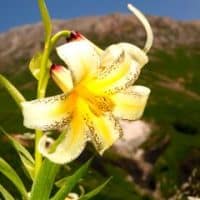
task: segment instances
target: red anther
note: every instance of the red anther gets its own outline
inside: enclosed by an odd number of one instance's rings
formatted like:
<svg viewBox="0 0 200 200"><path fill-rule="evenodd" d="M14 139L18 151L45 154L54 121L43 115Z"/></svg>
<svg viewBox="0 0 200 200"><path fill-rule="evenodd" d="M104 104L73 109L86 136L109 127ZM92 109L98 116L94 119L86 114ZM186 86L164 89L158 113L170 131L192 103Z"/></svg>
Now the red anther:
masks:
<svg viewBox="0 0 200 200"><path fill-rule="evenodd" d="M53 64L52 65L50 69L51 74L52 72L53 71L57 71L63 68L62 67L61 65Z"/></svg>
<svg viewBox="0 0 200 200"><path fill-rule="evenodd" d="M69 42L76 40L78 40L83 39L83 35L80 33L76 31L72 31L69 37L66 38L66 41Z"/></svg>

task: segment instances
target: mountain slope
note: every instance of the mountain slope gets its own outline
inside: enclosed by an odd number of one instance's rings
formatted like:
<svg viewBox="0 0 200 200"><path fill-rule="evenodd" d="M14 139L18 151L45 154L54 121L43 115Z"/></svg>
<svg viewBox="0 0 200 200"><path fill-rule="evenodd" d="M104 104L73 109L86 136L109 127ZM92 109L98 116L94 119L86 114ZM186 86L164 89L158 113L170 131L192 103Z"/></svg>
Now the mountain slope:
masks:
<svg viewBox="0 0 200 200"><path fill-rule="evenodd" d="M113 14L111 15L105 16L87 17L64 21L55 20L53 23L54 31L56 31L67 29L77 30L83 33L96 43L104 47L105 47L110 43L124 41L131 42L138 45L143 46L145 39L145 33L141 25L136 18L132 15ZM13 29L5 33L0 33L0 71L7 70L9 66L19 61L24 61L29 58L38 50L40 50L43 43L43 29L41 24L37 24L33 25L28 25ZM199 49L200 43L200 21L183 22L175 21L169 18L153 17L149 17L149 20L152 26L155 38L153 48L156 49L162 49L169 50L178 46L183 46L190 48Z"/></svg>

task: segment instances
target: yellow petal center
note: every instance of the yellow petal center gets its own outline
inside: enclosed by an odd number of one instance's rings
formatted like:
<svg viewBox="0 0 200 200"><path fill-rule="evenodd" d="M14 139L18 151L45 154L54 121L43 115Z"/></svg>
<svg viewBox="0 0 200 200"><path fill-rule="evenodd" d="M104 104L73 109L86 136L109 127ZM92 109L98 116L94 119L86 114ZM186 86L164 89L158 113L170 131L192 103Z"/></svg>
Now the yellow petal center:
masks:
<svg viewBox="0 0 200 200"><path fill-rule="evenodd" d="M82 85L81 84L77 87L76 87L74 91L77 95L79 97L85 100L87 104L93 113L98 116L102 115L105 112L111 111L113 109L114 105L112 101L109 97L101 95L98 95L92 92Z"/></svg>

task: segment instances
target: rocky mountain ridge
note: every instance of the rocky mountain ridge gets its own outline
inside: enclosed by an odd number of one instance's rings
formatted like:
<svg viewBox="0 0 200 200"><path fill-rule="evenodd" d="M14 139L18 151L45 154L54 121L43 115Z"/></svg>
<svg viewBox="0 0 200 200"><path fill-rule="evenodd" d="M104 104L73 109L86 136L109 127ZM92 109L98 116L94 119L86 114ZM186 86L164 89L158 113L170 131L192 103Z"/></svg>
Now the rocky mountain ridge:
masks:
<svg viewBox="0 0 200 200"><path fill-rule="evenodd" d="M105 16L98 16L86 17L69 20L54 20L53 23L54 32L65 29L77 30L81 32L98 44L103 47L105 47L109 44L115 42L125 41L134 43L142 47L145 40L145 33L139 21L135 17L131 15L115 13ZM0 33L0 71L12 65L16 62L26 60L33 56L35 52L41 49L43 41L43 28L41 23L33 25L27 25L15 28L5 33ZM161 17L149 16L148 18L152 26L155 38L153 48L156 49L163 49L168 50L180 46L184 46L188 48L192 48L199 49L200 45L200 21L187 21L189 22L178 21L165 17Z"/></svg>

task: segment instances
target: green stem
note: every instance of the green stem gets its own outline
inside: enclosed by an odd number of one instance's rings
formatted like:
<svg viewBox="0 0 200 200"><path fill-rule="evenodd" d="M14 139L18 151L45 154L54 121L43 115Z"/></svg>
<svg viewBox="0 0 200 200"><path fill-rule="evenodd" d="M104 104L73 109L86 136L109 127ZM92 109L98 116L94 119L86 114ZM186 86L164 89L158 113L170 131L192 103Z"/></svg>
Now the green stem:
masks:
<svg viewBox="0 0 200 200"><path fill-rule="evenodd" d="M59 39L64 36L69 36L69 35L71 32L67 30L59 32L56 34L50 39L46 41L44 51L41 62L40 75L37 92L37 98L44 98L46 93L47 83L48 85L48 80L49 76L47 74L49 73L48 68L48 59L53 48L56 44ZM38 150L38 143L43 134L42 131L38 130L36 130L35 143L35 175L37 174L41 166L42 162L42 156Z"/></svg>
<svg viewBox="0 0 200 200"><path fill-rule="evenodd" d="M48 63L48 57L49 59L51 49L50 44L50 40L48 40L46 44L45 45L45 46L41 62L40 75L39 81L38 84L37 96L38 98L42 98L45 97L47 84L48 82L47 73L49 73L49 71L47 71L48 65L47 67Z"/></svg>
<svg viewBox="0 0 200 200"><path fill-rule="evenodd" d="M45 31L45 44L49 39L50 41L52 30L51 18L49 14L48 9L46 5L45 0L38 0L38 4L41 16Z"/></svg>
<svg viewBox="0 0 200 200"><path fill-rule="evenodd" d="M51 48L55 46L58 41L61 37L68 37L71 33L71 31L67 30L63 30L65 31L61 31L55 34L51 39Z"/></svg>
<svg viewBox="0 0 200 200"><path fill-rule="evenodd" d="M51 39L47 40L45 46L43 56L41 62L40 76L38 88L37 95L38 98L42 98L44 97L46 93L46 89L48 82L48 78L47 73L50 73L47 71L48 65L48 59L53 48L56 44L58 40L62 37L65 37L70 35L71 31L65 30L66 31L61 31L55 34Z"/></svg>
<svg viewBox="0 0 200 200"><path fill-rule="evenodd" d="M37 98L44 98L46 93L46 90L48 82L48 78L47 73L49 73L47 70L48 60L50 53L50 43L52 31L51 19L46 5L45 0L38 0L38 4L41 16L45 31L45 45L42 57L40 69L40 75L38 83L37 92ZM40 139L42 136L43 132L39 130L36 130L35 141L35 176L37 175L42 163L42 156L38 150L38 143Z"/></svg>
<svg viewBox="0 0 200 200"><path fill-rule="evenodd" d="M34 176L35 178L38 173L40 169L42 162L42 156L38 150L36 149L38 149L38 145L39 141L42 136L43 133L41 132L43 131L37 130L35 132L35 172Z"/></svg>
<svg viewBox="0 0 200 200"><path fill-rule="evenodd" d="M47 70L48 60L50 53L50 41L49 39L45 45L44 51L41 62L40 74L40 78L38 83L37 96L38 99L43 98L45 97L47 85L48 83L48 78L47 73L49 73ZM36 130L35 139L35 176L37 175L39 171L42 164L42 156L38 150L38 144L43 134L43 132L39 130Z"/></svg>
<svg viewBox="0 0 200 200"><path fill-rule="evenodd" d="M70 31L63 31L59 32L56 34L51 38L52 32L52 28L51 19L46 5L45 0L38 0L38 4L40 11L45 31L45 45L41 61L40 74L37 91L37 97L38 99L43 98L45 97L47 85L48 85L49 74L48 67L48 59L53 48L57 42L60 37L67 36L70 34ZM43 132L39 130L36 130L35 141L35 176L37 175L41 167L42 163L42 156L38 150L38 143L43 134Z"/></svg>

